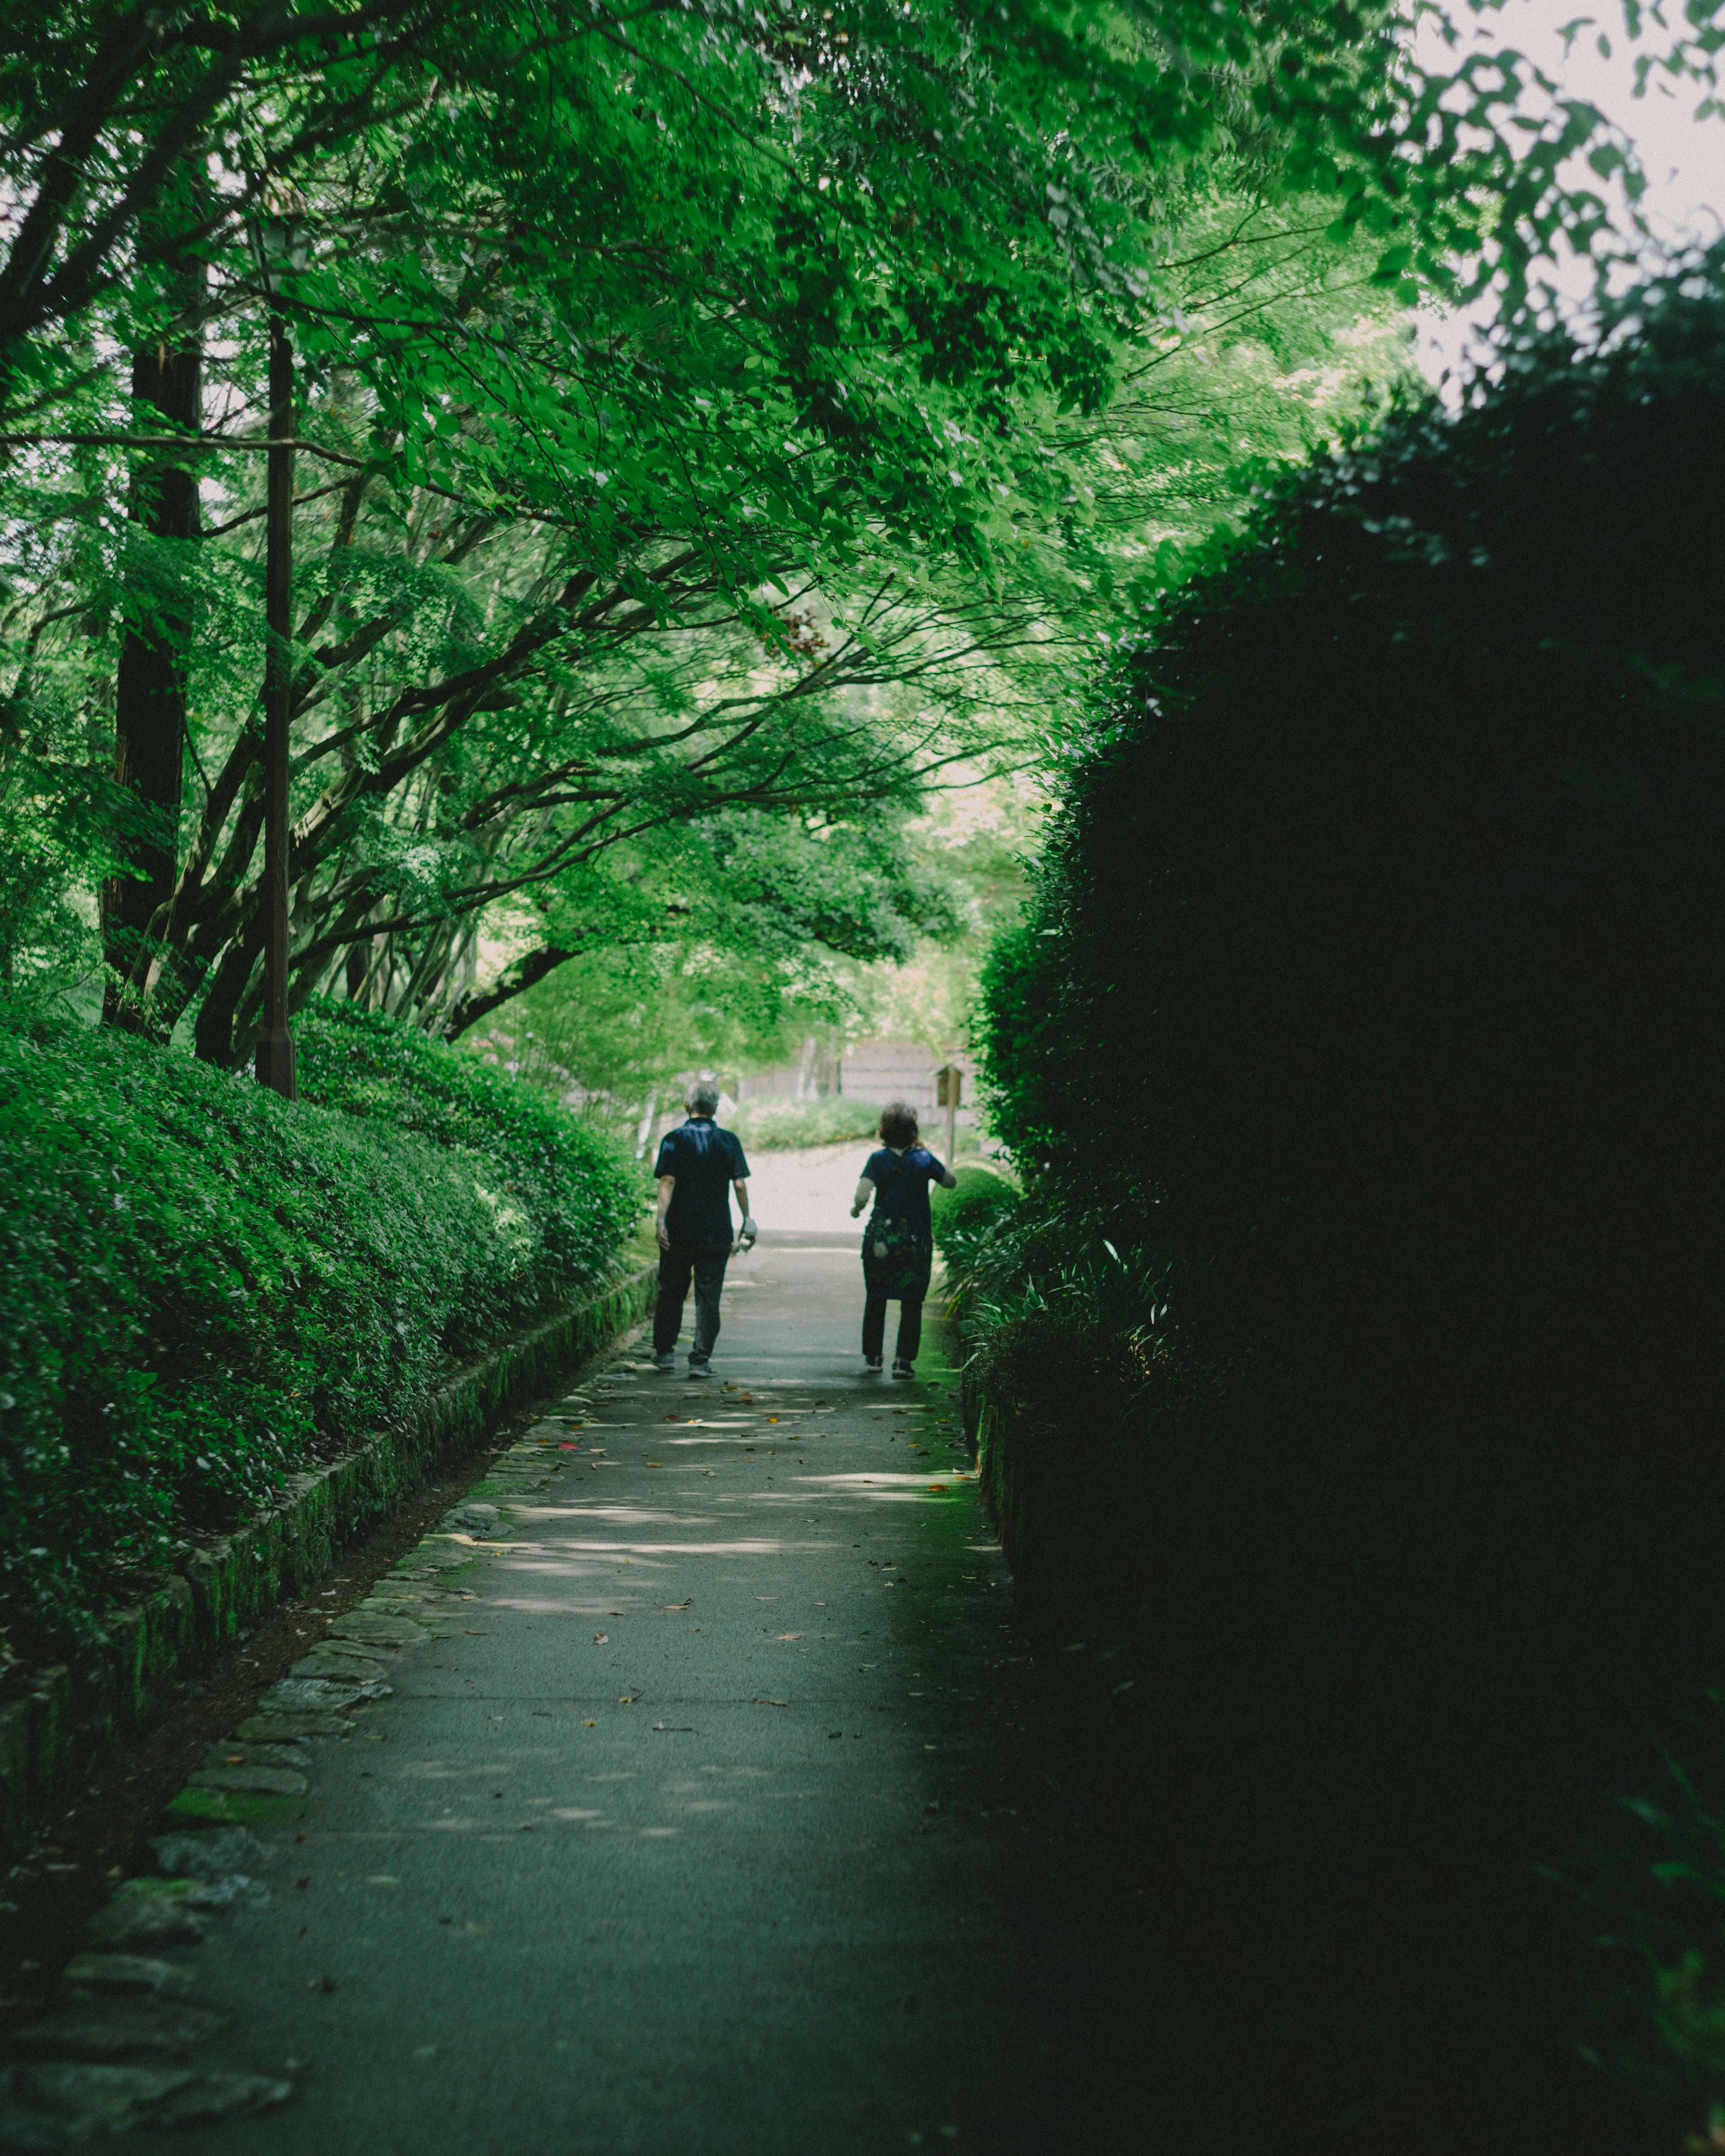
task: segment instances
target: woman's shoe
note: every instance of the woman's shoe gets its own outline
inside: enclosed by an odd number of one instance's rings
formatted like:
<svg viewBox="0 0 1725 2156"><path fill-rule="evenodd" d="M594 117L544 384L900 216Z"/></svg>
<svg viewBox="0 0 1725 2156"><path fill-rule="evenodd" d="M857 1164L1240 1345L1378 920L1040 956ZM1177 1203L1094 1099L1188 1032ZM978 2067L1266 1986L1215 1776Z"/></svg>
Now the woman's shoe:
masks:
<svg viewBox="0 0 1725 2156"><path fill-rule="evenodd" d="M914 1365L901 1359L896 1359L892 1367L891 1376L896 1379L913 1379L915 1376Z"/></svg>
<svg viewBox="0 0 1725 2156"><path fill-rule="evenodd" d="M883 1357L880 1356L865 1357L865 1371L874 1373L880 1373L883 1368Z"/></svg>

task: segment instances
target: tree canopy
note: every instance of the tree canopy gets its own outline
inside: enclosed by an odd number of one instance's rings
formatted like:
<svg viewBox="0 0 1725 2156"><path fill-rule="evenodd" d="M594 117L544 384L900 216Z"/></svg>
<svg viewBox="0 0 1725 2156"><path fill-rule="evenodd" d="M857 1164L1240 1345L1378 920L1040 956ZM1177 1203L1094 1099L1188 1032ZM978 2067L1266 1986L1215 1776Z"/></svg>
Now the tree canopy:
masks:
<svg viewBox="0 0 1725 2156"><path fill-rule="evenodd" d="M1585 110L1559 110L1527 148L1508 124L1517 69L1420 75L1393 8L949 4L477 5L365 0L149 8L84 3L39 10L0 68L0 163L13 204L0 273L0 496L7 522L3 780L29 839L5 865L7 963L25 971L54 941L69 882L102 875L110 1015L162 1035L184 1024L211 1060L243 1061L261 1024L264 450L294 442L292 1000L336 983L450 1031L578 947L600 898L652 883L662 833L773 816L804 829L783 863L788 918L825 919L818 887L951 767L1004 769L1058 738L1097 636L1178 566L1160 547L1252 449L1206 372L1250 333L1322 359L1358 314L1471 274L1519 279L1537 244L1602 229L1598 202L1558 183L1558 152L1593 137L1604 173L1624 162ZM479 921L501 904L528 927L502 981L476 982ZM291 434L271 435L270 351L291 354ZM866 933L888 950L918 902L884 888Z"/></svg>

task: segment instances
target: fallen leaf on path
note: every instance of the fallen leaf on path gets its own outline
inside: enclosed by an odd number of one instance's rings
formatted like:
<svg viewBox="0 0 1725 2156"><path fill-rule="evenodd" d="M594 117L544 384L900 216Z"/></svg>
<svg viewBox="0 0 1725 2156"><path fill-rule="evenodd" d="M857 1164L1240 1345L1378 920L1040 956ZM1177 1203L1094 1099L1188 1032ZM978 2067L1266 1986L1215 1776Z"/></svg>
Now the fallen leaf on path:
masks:
<svg viewBox="0 0 1725 2156"><path fill-rule="evenodd" d="M684 1610L691 1606L692 1597L677 1604L661 1605L662 1609L668 1610Z"/></svg>
<svg viewBox="0 0 1725 2156"><path fill-rule="evenodd" d="M755 1697L751 1703L768 1705L772 1707L788 1707L788 1703L787 1701L762 1697Z"/></svg>
<svg viewBox="0 0 1725 2156"><path fill-rule="evenodd" d="M584 1727L591 1728L597 1727L596 1718L585 1718L581 1725Z"/></svg>
<svg viewBox="0 0 1725 2156"><path fill-rule="evenodd" d="M608 1644L608 1634L601 1633L593 1636L593 1644Z"/></svg>
<svg viewBox="0 0 1725 2156"><path fill-rule="evenodd" d="M634 1703L635 1696L625 1695L619 1697L618 1703L625 1705Z"/></svg>
<svg viewBox="0 0 1725 2156"><path fill-rule="evenodd" d="M927 1486L930 1491L944 1491L947 1490L949 1486L943 1484L932 1484Z"/></svg>
<svg viewBox="0 0 1725 2156"><path fill-rule="evenodd" d="M803 1635L799 1633L786 1633L776 1636L781 1640L799 1640Z"/></svg>
<svg viewBox="0 0 1725 2156"><path fill-rule="evenodd" d="M465 1632L465 1636L488 1636L488 1630L483 1629L480 1630L467 1629Z"/></svg>

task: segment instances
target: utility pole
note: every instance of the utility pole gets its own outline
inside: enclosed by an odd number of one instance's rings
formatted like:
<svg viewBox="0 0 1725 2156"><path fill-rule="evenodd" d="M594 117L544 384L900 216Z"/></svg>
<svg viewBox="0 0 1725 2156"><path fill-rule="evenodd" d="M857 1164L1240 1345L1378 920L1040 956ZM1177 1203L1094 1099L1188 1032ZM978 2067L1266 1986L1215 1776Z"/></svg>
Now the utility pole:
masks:
<svg viewBox="0 0 1725 2156"><path fill-rule="evenodd" d="M290 843L290 726L292 660L292 510L294 490L294 406L293 353L285 321L273 305L269 318L269 429L271 445L267 453L266 557L266 622L268 638L264 696L264 1028L256 1051L256 1079L290 1101L297 1097L295 1053L288 1017ZM288 222L275 218L262 228L266 280L272 296L280 293L285 275L304 260Z"/></svg>

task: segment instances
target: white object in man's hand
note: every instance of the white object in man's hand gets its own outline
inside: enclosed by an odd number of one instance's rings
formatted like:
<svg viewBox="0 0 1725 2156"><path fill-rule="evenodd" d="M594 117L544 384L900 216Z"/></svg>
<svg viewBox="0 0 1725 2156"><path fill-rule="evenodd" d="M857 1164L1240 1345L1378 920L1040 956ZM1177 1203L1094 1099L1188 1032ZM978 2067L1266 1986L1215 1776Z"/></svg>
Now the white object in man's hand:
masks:
<svg viewBox="0 0 1725 2156"><path fill-rule="evenodd" d="M757 1239L758 1232L757 1225L752 1215L745 1215L739 1233L739 1247L745 1250L752 1248Z"/></svg>

